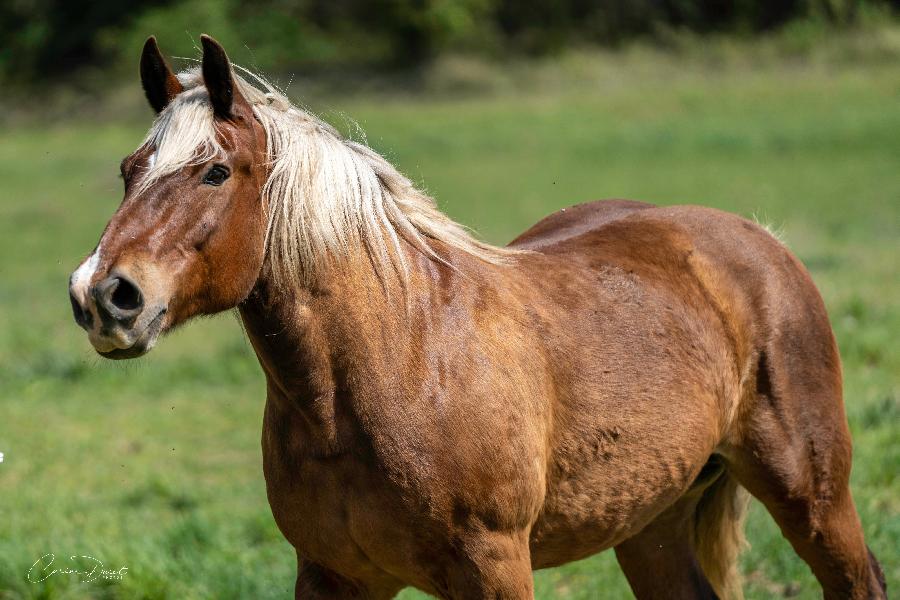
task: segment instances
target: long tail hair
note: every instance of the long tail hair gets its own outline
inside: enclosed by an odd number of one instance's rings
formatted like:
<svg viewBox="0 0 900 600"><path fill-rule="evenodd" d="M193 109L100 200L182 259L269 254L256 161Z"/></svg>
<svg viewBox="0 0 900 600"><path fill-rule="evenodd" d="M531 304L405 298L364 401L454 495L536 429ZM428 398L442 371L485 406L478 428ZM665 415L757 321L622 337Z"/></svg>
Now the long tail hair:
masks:
<svg viewBox="0 0 900 600"><path fill-rule="evenodd" d="M692 544L701 569L717 595L724 600L741 600L743 597L740 574L737 563L739 554L747 546L744 534L744 522L750 498L749 494L734 478L729 472L725 472L705 490L696 508Z"/></svg>

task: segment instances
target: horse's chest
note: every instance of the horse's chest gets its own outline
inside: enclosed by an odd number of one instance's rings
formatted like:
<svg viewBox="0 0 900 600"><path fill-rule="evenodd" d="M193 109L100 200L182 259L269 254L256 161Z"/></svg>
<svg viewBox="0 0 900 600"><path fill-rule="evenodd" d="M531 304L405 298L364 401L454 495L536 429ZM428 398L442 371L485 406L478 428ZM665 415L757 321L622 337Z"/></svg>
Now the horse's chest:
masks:
<svg viewBox="0 0 900 600"><path fill-rule="evenodd" d="M389 544L409 536L409 531L398 516L406 513L395 492L371 462L360 458L353 452L327 457L287 455L277 448L266 448L264 443L264 471L266 476L267 494L274 518L281 531L302 557L353 577L362 577L376 568L372 560L392 553Z"/></svg>
<svg viewBox="0 0 900 600"><path fill-rule="evenodd" d="M271 454L264 457L264 469L266 476L267 494L274 518L283 534L303 557L324 565L339 564L343 566L366 562L354 541L353 531L359 512L359 503L353 492L343 486L353 470L343 459L325 459L300 462L291 466Z"/></svg>

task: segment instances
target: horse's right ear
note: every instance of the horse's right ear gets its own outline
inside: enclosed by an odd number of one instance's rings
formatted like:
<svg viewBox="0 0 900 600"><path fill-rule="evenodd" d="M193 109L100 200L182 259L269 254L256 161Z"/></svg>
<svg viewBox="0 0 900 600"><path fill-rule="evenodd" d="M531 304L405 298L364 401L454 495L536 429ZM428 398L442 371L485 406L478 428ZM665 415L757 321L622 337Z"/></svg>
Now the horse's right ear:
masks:
<svg viewBox="0 0 900 600"><path fill-rule="evenodd" d="M155 37L151 35L145 43L140 63L140 70L142 86L148 101L156 113L160 113L183 89L182 85L163 57L157 44Z"/></svg>

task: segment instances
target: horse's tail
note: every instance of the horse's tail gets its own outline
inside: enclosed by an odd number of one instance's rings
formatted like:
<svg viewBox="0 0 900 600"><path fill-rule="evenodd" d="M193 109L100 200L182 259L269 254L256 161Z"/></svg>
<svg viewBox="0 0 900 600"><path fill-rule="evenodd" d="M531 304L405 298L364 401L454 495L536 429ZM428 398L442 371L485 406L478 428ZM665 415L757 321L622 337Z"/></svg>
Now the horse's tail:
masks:
<svg viewBox="0 0 900 600"><path fill-rule="evenodd" d="M724 600L739 600L743 597L740 574L737 564L738 555L746 545L744 534L744 523L750 495L734 478L726 469L706 490L697 505L694 522L695 526L693 541L694 550L701 569L717 595Z"/></svg>

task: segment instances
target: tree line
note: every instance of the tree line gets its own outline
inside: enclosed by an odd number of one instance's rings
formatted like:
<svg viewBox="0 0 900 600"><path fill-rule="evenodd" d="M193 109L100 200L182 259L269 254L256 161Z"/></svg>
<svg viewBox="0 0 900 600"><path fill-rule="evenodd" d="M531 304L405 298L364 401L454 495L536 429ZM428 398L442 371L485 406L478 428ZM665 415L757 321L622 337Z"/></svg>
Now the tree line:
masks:
<svg viewBox="0 0 900 600"><path fill-rule="evenodd" d="M209 32L229 47L247 48L259 69L320 68L337 65L407 68L421 65L450 50L497 56L550 53L574 45L615 46L637 38L654 38L667 31L682 30L699 34L728 33L751 35L774 30L798 19L818 19L837 26L853 25L861 11L874 7L897 12L899 0L254 0L89 0L6 0L0 4L0 81L30 83L70 78L81 70L134 62L134 54L147 34L155 33L168 51L191 57L197 33Z"/></svg>

